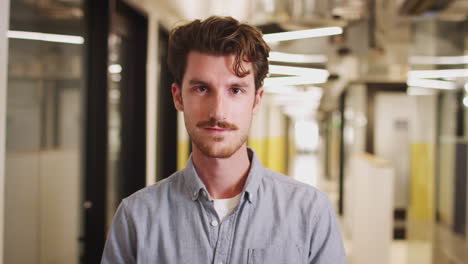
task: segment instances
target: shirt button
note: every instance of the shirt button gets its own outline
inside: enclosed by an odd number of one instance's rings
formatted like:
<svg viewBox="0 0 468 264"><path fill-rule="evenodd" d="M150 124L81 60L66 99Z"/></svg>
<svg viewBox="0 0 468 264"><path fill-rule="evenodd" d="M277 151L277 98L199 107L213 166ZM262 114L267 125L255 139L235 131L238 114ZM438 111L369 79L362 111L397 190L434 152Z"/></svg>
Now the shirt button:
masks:
<svg viewBox="0 0 468 264"><path fill-rule="evenodd" d="M215 228L218 224L218 221L214 220L211 222L212 227L213 225Z"/></svg>

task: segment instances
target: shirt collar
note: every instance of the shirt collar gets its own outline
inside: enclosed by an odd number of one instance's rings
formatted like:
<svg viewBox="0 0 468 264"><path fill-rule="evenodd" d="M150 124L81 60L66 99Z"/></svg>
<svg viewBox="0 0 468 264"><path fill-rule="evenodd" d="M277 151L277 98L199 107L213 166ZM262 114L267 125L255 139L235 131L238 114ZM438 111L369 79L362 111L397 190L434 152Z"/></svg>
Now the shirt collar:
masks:
<svg viewBox="0 0 468 264"><path fill-rule="evenodd" d="M251 203L254 201L262 175L262 170L264 169L258 157L252 149L248 147L247 149L247 153L251 162L249 171L245 185L243 191L245 198ZM197 173L194 165L192 159L192 155L189 156L186 167L183 171L184 182L188 193L192 200L197 200L202 190L207 193L206 187L200 179Z"/></svg>

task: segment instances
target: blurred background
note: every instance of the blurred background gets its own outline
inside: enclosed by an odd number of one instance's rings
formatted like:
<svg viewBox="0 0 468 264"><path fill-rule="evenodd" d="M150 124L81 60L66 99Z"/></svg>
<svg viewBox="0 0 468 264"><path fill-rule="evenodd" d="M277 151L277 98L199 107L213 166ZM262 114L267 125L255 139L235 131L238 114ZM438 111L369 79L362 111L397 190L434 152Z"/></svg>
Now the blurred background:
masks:
<svg viewBox="0 0 468 264"><path fill-rule="evenodd" d="M183 124L183 116L174 109L170 91L172 79L166 65L168 30L182 22L212 15L229 15L260 28L272 49L270 56L270 75L265 81L265 94L260 113L254 119L248 141L265 166L328 192L339 217L349 263L416 264L459 264L468 262L468 0L151 0L1 0L0 5L0 225L0 263L12 264L99 263L108 227L121 199L142 188L166 177L184 166L190 151L189 139Z"/></svg>

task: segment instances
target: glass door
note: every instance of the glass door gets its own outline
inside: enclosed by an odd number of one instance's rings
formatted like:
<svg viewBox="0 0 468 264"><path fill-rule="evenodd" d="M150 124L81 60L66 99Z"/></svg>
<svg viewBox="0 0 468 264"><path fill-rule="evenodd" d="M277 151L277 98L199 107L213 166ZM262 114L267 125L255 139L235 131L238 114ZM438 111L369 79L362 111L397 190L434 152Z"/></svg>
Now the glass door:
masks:
<svg viewBox="0 0 468 264"><path fill-rule="evenodd" d="M5 179L5 202L4 263L80 263L80 248L79 239L82 225L80 210L82 194L82 174L81 159L84 79L83 69L84 33L83 25L84 15L81 0L71 1L32 1L12 0L10 6L9 52L8 67Z"/></svg>

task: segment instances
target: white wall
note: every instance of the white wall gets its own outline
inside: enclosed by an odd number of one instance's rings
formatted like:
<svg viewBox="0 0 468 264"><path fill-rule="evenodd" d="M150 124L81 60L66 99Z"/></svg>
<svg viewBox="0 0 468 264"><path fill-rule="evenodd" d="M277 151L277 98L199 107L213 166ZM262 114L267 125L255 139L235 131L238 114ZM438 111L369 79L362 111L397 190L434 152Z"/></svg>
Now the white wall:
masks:
<svg viewBox="0 0 468 264"><path fill-rule="evenodd" d="M366 131L366 127L367 121L366 117L367 107L367 87L362 84L352 84L347 89L347 93L345 105L345 117L346 121L345 126L345 135L344 141L347 146L344 150L350 152L347 154L360 154L365 151Z"/></svg>
<svg viewBox="0 0 468 264"><path fill-rule="evenodd" d="M374 139L376 155L392 162L395 168L395 205L398 209L407 207L409 203L410 171L410 162L411 144L420 144L420 143L432 145L435 143L435 122L436 118L435 113L435 96L409 96L404 93L387 93L383 92L376 95L375 112L375 137Z"/></svg>
<svg viewBox="0 0 468 264"><path fill-rule="evenodd" d="M5 217L5 242L5 263L21 263L42 264L67 263L74 264L79 262L79 227L81 219L79 214L80 182L79 151L35 151L9 152L6 158L6 170L7 177L5 194L6 200L5 209L8 213Z"/></svg>
<svg viewBox="0 0 468 264"><path fill-rule="evenodd" d="M350 158L354 156L365 152L366 136L366 129L367 121L366 117L367 113L367 87L362 84L353 84L348 87L345 105L345 115L344 140L345 148L344 146L345 156L345 179L348 175Z"/></svg>
<svg viewBox="0 0 468 264"><path fill-rule="evenodd" d="M80 158L80 152L76 150L41 151L38 157L39 161L39 188L38 198L40 218L39 219L39 245L40 261L37 263L46 264L62 263L73 264L79 264L79 244L78 244L80 221L80 194L81 190L80 185L81 181Z"/></svg>
<svg viewBox="0 0 468 264"><path fill-rule="evenodd" d="M6 160L5 172L8 177L6 177L6 187L4 195L6 200L5 207L6 214L4 218L6 228L4 234L5 243L4 248L5 251L4 258L5 263L28 263L35 264L39 263L39 232L39 216L40 218L39 201L39 164L38 152L28 152L30 153L9 154Z"/></svg>
<svg viewBox="0 0 468 264"><path fill-rule="evenodd" d="M2 0L0 3L0 263L3 263L3 242L4 234L3 236L4 218L4 173L5 151L5 139L6 109L6 100L7 78L7 69L8 47L8 40L5 36L9 26L9 0Z"/></svg>
<svg viewBox="0 0 468 264"><path fill-rule="evenodd" d="M415 144L426 144L433 147L435 143L436 119L435 108L436 105L435 96L409 96L404 93L389 93L383 92L376 95L375 112L375 135L374 142L376 155L392 162L395 169L395 204L396 208L406 208L409 204L410 200L409 196L410 192L411 146ZM427 175L427 185L432 185L430 175Z"/></svg>
<svg viewBox="0 0 468 264"><path fill-rule="evenodd" d="M349 264L366 264L375 263L386 264L390 263L391 245L392 240L394 197L394 169L388 161L382 160L374 156L362 154L364 155L354 155L350 160L350 170L349 177L345 179L345 200L347 204L343 221L350 243L352 249L348 257Z"/></svg>
<svg viewBox="0 0 468 264"><path fill-rule="evenodd" d="M408 203L410 172L410 132L415 121L411 119L411 114L413 107L413 103L412 98L404 93L380 93L376 95L375 112L375 139L374 139L376 155L392 162L395 169L395 208L407 208Z"/></svg>

